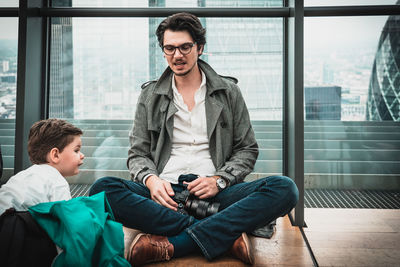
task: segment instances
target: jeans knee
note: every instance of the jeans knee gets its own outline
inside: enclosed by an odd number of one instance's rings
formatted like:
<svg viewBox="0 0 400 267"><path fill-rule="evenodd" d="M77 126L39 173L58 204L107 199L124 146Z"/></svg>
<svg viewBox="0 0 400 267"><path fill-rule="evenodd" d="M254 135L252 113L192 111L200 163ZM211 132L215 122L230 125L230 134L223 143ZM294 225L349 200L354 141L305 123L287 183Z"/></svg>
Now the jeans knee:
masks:
<svg viewBox="0 0 400 267"><path fill-rule="evenodd" d="M271 176L273 177L268 177L268 183L271 187L272 183L278 191L279 189L279 193L282 197L282 201L284 201L289 206L291 206L291 208L295 207L298 201L299 197L299 192L297 187L294 181L290 178L286 176Z"/></svg>
<svg viewBox="0 0 400 267"><path fill-rule="evenodd" d="M290 178L285 176L282 177L284 184L285 182L287 190L287 194L286 198L288 202L289 203L290 203L292 207L295 207L298 201L299 197L299 192L297 186L294 181Z"/></svg>
<svg viewBox="0 0 400 267"><path fill-rule="evenodd" d="M112 177L104 177L95 181L90 188L89 192L89 196L99 193L106 190L109 186L111 183L115 183L118 178Z"/></svg>

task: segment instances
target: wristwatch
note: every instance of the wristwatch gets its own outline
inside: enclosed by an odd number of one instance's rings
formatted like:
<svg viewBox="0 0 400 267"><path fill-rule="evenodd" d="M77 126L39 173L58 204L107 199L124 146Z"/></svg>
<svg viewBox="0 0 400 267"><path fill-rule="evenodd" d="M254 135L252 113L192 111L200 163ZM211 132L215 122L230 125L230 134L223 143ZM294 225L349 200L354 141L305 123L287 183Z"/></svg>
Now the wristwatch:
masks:
<svg viewBox="0 0 400 267"><path fill-rule="evenodd" d="M219 191L221 191L225 189L227 185L226 181L222 178L217 176L218 177L214 177L218 179L216 179L216 184Z"/></svg>

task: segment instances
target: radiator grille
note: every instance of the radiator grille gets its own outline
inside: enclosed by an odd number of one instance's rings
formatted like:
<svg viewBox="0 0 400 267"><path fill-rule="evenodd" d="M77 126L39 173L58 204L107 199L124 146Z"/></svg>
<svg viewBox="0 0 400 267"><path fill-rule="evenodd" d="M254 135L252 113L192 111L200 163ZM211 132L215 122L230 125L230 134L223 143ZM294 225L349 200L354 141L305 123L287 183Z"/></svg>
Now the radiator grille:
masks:
<svg viewBox="0 0 400 267"><path fill-rule="evenodd" d="M371 209L400 209L400 191L368 190L342 190L320 189L306 189L304 201L306 208L353 208L364 209L362 208ZM72 197L87 196L91 185L85 184L71 184L70 187Z"/></svg>
<svg viewBox="0 0 400 267"><path fill-rule="evenodd" d="M84 196L88 196L88 193L91 185L89 184L70 184L70 187L71 195L74 199L74 197Z"/></svg>
<svg viewBox="0 0 400 267"><path fill-rule="evenodd" d="M342 190L320 189L305 189L305 208L353 208L364 209L362 208L371 209L400 209L400 191L367 190Z"/></svg>

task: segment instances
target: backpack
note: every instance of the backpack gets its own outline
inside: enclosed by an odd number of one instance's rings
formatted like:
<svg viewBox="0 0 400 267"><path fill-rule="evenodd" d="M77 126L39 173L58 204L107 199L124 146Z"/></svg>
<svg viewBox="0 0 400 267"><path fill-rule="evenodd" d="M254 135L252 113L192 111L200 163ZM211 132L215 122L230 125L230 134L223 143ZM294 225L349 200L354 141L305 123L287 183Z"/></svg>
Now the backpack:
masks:
<svg viewBox="0 0 400 267"><path fill-rule="evenodd" d="M51 266L53 260L57 255L56 247L52 240L48 236L46 232L39 226L28 211L17 211L13 208L10 208L3 213L0 217L0 266Z"/></svg>

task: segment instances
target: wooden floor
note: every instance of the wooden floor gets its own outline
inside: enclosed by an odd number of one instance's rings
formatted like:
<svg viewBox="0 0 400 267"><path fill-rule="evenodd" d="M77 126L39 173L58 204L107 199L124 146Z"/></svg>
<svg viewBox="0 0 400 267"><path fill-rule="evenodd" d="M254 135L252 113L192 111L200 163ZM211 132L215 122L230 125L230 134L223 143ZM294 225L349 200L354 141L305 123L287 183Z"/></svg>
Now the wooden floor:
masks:
<svg viewBox="0 0 400 267"><path fill-rule="evenodd" d="M259 238L250 236L251 241L255 250L255 266L313 266L312 258L311 257L298 227L293 227L290 222L288 215L282 218L278 218L276 228L276 232L271 239ZM247 266L240 261L233 258L228 255L225 255L210 262L206 260L203 256L199 254L178 259L174 259L168 262L164 262L146 265L147 266L159 267L163 266L172 267L185 267L190 266L201 267L205 266L210 267L230 267Z"/></svg>
<svg viewBox="0 0 400 267"><path fill-rule="evenodd" d="M305 209L305 220L308 227L303 228L319 266L372 266L376 267L385 266L400 266L400 209L395 209L391 210L385 209Z"/></svg>
<svg viewBox="0 0 400 267"><path fill-rule="evenodd" d="M400 209L324 209L310 208L305 210L305 221L308 227L302 228L309 243L317 265L313 261L299 228L292 226L288 217L278 218L276 228L276 232L271 239L260 238L249 236L255 251L255 266L366 266L378 267L383 266L400 266ZM202 267L226 267L247 266L227 254L209 262L201 254L148 265L155 267L165 266L170 267L174 266L181 267L191 266Z"/></svg>

